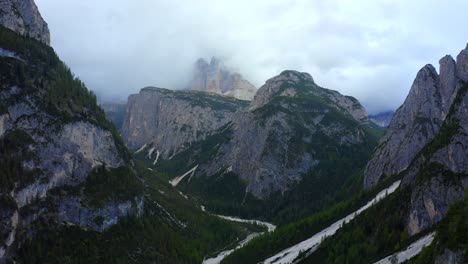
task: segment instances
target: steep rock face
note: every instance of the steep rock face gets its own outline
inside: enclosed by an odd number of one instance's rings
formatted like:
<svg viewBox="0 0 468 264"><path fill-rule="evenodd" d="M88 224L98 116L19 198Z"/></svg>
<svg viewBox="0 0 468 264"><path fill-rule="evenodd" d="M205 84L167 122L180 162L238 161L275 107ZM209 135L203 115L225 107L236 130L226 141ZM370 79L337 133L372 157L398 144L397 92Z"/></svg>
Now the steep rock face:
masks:
<svg viewBox="0 0 468 264"><path fill-rule="evenodd" d="M195 65L195 72L188 89L198 91L210 92L228 96L244 100L252 100L256 92L256 88L241 76L240 74L231 72L219 59L213 57L209 64L203 59L198 60Z"/></svg>
<svg viewBox="0 0 468 264"><path fill-rule="evenodd" d="M129 147L134 148L139 148L145 145L149 156L159 156L164 159L171 157L190 146L191 143L201 140L232 120L235 112L245 106L247 102L231 98L202 92L190 91L174 91L158 88L147 87L141 90L140 94L130 96L128 100L126 114L123 124L122 133L123 138Z"/></svg>
<svg viewBox="0 0 468 264"><path fill-rule="evenodd" d="M292 71L286 71L267 81L265 85L261 87L249 107L237 113L230 124L222 133L230 134L228 141L217 145L214 156L207 162L198 166L197 177L217 175L227 168L229 172L237 175L247 184L246 191L260 198L266 198L274 192L285 192L300 181L303 174L327 158L328 151L335 151L339 148L343 150L363 145L366 137L362 125L367 119L366 112L357 101L341 95L337 92L322 88L316 85L309 74Z"/></svg>
<svg viewBox="0 0 468 264"><path fill-rule="evenodd" d="M412 193L409 214L406 224L407 231L411 235L416 234L432 226L436 223L440 221L447 211L449 206L455 202L463 199L465 189L468 185L468 164L467 160L468 154L468 85L464 84L459 90L446 119L439 132L431 142L420 152L406 172L403 179L404 183L412 186Z"/></svg>
<svg viewBox="0 0 468 264"><path fill-rule="evenodd" d="M109 122L105 119L104 112L98 107L94 94L87 90L82 82L74 78L71 72L59 59L52 48L37 41L22 37L15 32L0 26L0 49L4 51L0 57L0 219L0 262L7 260L14 255L17 248L23 241L34 236L36 222L47 219L53 222L48 228L59 228L63 221L100 231L116 222L121 216L141 214L143 207L141 193L133 192L119 196L113 195L112 188L106 191L106 195L99 197L87 190L88 186L100 181L115 170L126 169L126 180L140 187L142 183L133 170L133 164L125 147ZM21 5L33 5L33 1L18 1L16 8L26 22L35 17L27 17L25 12L20 12ZM108 203L93 207L86 205L89 199ZM77 218L73 214L77 211L90 218ZM95 219L103 220L103 224L98 226ZM110 186L117 184L114 179ZM67 210L62 210L66 203ZM70 200L81 202L70 203ZM30 16L40 15L34 13Z"/></svg>
<svg viewBox="0 0 468 264"><path fill-rule="evenodd" d="M421 149L432 140L439 130L450 108L460 86L460 81L464 81L468 80L467 70L466 65L468 62L467 50L463 50L457 57L457 64L449 55L440 60L440 77L431 65L427 65L419 72L403 105L398 109L389 125L385 135L381 140L366 168L364 180L364 186L369 187L374 185L383 177L397 174L405 170Z"/></svg>
<svg viewBox="0 0 468 264"><path fill-rule="evenodd" d="M50 44L50 34L47 23L43 19L36 5L33 0L0 0L0 25L10 29L24 36L28 36L36 39L48 45Z"/></svg>
<svg viewBox="0 0 468 264"><path fill-rule="evenodd" d="M441 220L446 214L450 205L462 199L468 182L468 164L465 160L468 156L468 86L464 68L467 50L463 50L457 58L457 63L450 56L446 56L440 60L440 75L437 74L432 66L427 65L419 72L407 98L404 103L397 111L380 143L367 166L365 173L364 186L368 187L377 183L382 177L399 174L403 177L402 185L408 187L411 194L409 201L401 201L408 204L408 211L403 220L408 235L414 235L430 228Z"/></svg>

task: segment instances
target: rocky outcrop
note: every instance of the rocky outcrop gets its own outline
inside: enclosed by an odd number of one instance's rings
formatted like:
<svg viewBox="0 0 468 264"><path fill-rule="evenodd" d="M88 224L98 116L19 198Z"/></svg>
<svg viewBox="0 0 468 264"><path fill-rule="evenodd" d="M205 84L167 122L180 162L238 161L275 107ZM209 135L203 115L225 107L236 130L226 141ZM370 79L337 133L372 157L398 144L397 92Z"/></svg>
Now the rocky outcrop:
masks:
<svg viewBox="0 0 468 264"><path fill-rule="evenodd" d="M468 163L465 161L468 156L468 87L465 83L459 90L446 119L439 132L429 144L421 151L404 174L403 183L411 186L412 192L408 219L406 221L406 226L407 230L410 235L416 234L429 228L441 220L446 213L450 205L455 202L463 199L465 190L468 185Z"/></svg>
<svg viewBox="0 0 468 264"><path fill-rule="evenodd" d="M50 34L47 23L43 19L36 5L33 0L0 0L0 25L10 29L24 36L28 36L38 40L50 46Z"/></svg>
<svg viewBox="0 0 468 264"><path fill-rule="evenodd" d="M142 197L136 197L131 200L120 202L115 201L106 203L104 206L97 208L91 208L80 206L82 200L78 197L72 197L64 201L60 201L58 211L58 221L81 226L83 226L98 231L103 231L118 222L120 218L130 216L141 216L143 213L144 202Z"/></svg>
<svg viewBox="0 0 468 264"><path fill-rule="evenodd" d="M284 96L293 98L300 95L305 92L307 95L321 98L323 100L327 100L329 104L336 109L349 114L357 121L361 123L365 123L368 122L368 116L366 111L359 102L358 100L350 96L344 96L336 91L322 88L316 85L311 75L307 73L299 73L295 71L284 71L279 75L266 81L266 84L259 89L254 99L249 108L251 112L262 107L270 102L274 97L282 97Z"/></svg>
<svg viewBox="0 0 468 264"><path fill-rule="evenodd" d="M236 111L246 106L246 102L214 94L194 91L174 91L160 88L148 87L141 90L139 94L129 96L126 113L122 129L122 137L130 148L140 148L145 145L145 152L154 158L159 157L166 159L171 157L185 149L195 142L203 139L231 121Z"/></svg>
<svg viewBox="0 0 468 264"><path fill-rule="evenodd" d="M449 55L440 60L440 76L435 70L433 66L427 65L420 70L403 105L398 109L388 127L385 135L381 140L365 170L364 184L365 188L375 185L381 178L399 173L406 169L419 151L431 141L438 132L442 124L446 117L459 88L461 86L460 82L468 80L467 70L468 56L467 57L468 50L464 50L458 55L456 63Z"/></svg>
<svg viewBox="0 0 468 264"><path fill-rule="evenodd" d="M223 63L222 61L217 58L213 57L209 65L204 59L200 59L196 62L193 79L189 85L188 89L197 91L201 91L219 94L228 96L244 100L252 100L256 92L256 88L238 73L231 72Z"/></svg>
<svg viewBox="0 0 468 264"><path fill-rule="evenodd" d="M431 227L442 219L448 211L450 205L457 201L463 199L464 193L464 189L468 185L468 181L464 184L448 182L447 181L442 173L417 186L412 191L410 206L409 215L406 221L406 229L409 235L415 235Z"/></svg>
<svg viewBox="0 0 468 264"><path fill-rule="evenodd" d="M42 142L44 143L36 147L36 159L25 162L29 170L39 170L49 177L41 177L21 188L21 186L12 192L12 196L20 208L38 199L46 197L48 191L56 187L67 185L75 185L84 181L89 173L95 168L104 164L109 168L116 168L125 164L120 156L111 133L87 122L76 122L74 123L66 124L61 131L56 132L50 131L50 128L28 126L27 129L35 142ZM25 123L19 124L17 123L13 125L13 129L25 129ZM46 131L49 135L46 139L37 135ZM27 123L32 124L35 120L28 120ZM35 113L37 116L41 113Z"/></svg>

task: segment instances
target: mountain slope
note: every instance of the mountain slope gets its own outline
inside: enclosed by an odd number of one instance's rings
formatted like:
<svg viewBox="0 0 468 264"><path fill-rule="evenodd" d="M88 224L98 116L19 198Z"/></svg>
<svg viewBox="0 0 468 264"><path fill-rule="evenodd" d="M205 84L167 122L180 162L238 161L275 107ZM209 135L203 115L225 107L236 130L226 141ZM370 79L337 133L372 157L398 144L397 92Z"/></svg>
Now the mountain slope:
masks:
<svg viewBox="0 0 468 264"><path fill-rule="evenodd" d="M459 81L466 81L466 66L468 59L468 49L464 49L457 57L457 63L449 55L440 60L440 75L437 73L432 65L427 65L420 70L404 103L396 112L386 131L385 135L380 141L379 145L376 149L372 159L368 164L366 168L364 186L368 187L374 184L382 177L399 173L408 167L410 163L419 151L428 143L432 140L439 130L448 112L456 94L456 90L460 87Z"/></svg>
<svg viewBox="0 0 468 264"><path fill-rule="evenodd" d="M413 94L413 99L427 103L425 109L429 119L439 122L440 118L444 119L430 140L419 149L404 170L397 175L402 178L402 187L388 201L384 201L376 210L362 215L348 225L334 237L329 239L320 247L318 251L310 256L306 263L324 262L329 263L341 262L360 263L365 259L369 261L375 261L403 248L432 230L437 229L435 242L441 240L445 233L454 231L443 229L448 221L453 221L453 215L447 215L451 206L457 207L457 203L466 198L466 188L468 184L468 163L466 162L468 141L468 84L462 79L464 75L458 72L456 82L448 82L453 86L437 91L445 96L435 98L449 98L450 106L442 100L425 100L425 96L432 93L434 87L431 80L427 86L414 86L408 98ZM464 254L460 241L466 241L466 231L462 238L452 239L453 243L448 243L446 239L442 244L438 242L437 253L430 254L431 262L455 255L452 259L458 261L453 263L461 263L460 256ZM404 109L417 114L420 105L411 100L407 100L400 109ZM418 134L421 123L416 121L405 124ZM393 136L402 131L390 126L387 132ZM459 56L458 60L462 66L464 60L459 58L467 53L465 49ZM445 65L449 57L441 59L441 65ZM381 157L379 162L392 162ZM403 117L396 116L397 121L392 121L393 125ZM455 252L445 249L446 247L459 250ZM382 150L377 148L376 155L380 155ZM463 225L457 225L453 227L464 229ZM431 66L426 66L422 71L426 71ZM446 72L441 68L441 77ZM420 258L427 259L427 253ZM371 162L378 160L375 155ZM414 145L406 145L410 150ZM435 81L437 75L430 78ZM388 144L383 146L388 149ZM451 91L451 94L443 91ZM420 147L417 143L415 148ZM456 219L460 219L459 214Z"/></svg>
<svg viewBox="0 0 468 264"><path fill-rule="evenodd" d="M105 117L104 111L97 105L96 98L57 56L52 48L36 40L0 26L0 262L39 263L62 262L113 262L158 261L172 263L193 263L234 245L250 233L260 231L261 227L228 222L201 210L199 206L178 192L158 175L135 163L115 128Z"/></svg>
<svg viewBox="0 0 468 264"><path fill-rule="evenodd" d="M156 162L156 158L167 159L186 149L193 143L205 138L224 125L231 121L235 112L246 106L247 102L236 99L203 92L191 91L174 91L160 88L148 87L142 89L139 94L129 96L126 112L122 128L122 137L130 148L140 148L145 145L141 150Z"/></svg>
<svg viewBox="0 0 468 264"><path fill-rule="evenodd" d="M353 220L345 224L332 236L321 241L319 248L313 246L311 252L301 251L295 263L302 259L302 263L372 263L404 249L413 242L436 229L434 244L430 247L436 251L423 250L423 254L416 259L417 263L443 263L449 259L458 260L452 263L462 263L466 242L466 213L460 203L466 204L466 187L468 183L468 170L466 161L468 140L467 120L468 102L468 83L455 83L456 88L451 90L453 94L446 94L452 101L445 113L445 118L433 138L421 148L407 168L400 173L382 178L376 184L365 189L358 197L366 196L371 192L382 189L390 183L401 178L401 185L393 194L376 205L372 206ZM280 227L273 233L259 237L242 249L225 259L224 263L256 263L309 238L324 228L355 210L359 204L363 205L363 200L349 195L345 200L335 206L304 219ZM437 101L423 100L433 87L418 86L418 95L414 99L427 102L425 109L432 114L439 113ZM418 109L419 105L408 103L413 101L409 100L399 109ZM419 125L414 123L407 123L407 126ZM412 148L411 144L404 147ZM394 134L399 131L389 131Z"/></svg>
<svg viewBox="0 0 468 264"><path fill-rule="evenodd" d="M159 175L149 170L138 162L136 168L145 181L145 211L140 217L126 217L113 226L101 232L85 229L71 225L63 225L53 229L45 225L38 227L38 236L34 239L26 240L20 249L15 259L18 263L61 263L65 262L82 263L201 263L203 259L216 255L220 251L233 247L250 233L264 231L261 227L245 224L235 223L221 219L203 211L192 202L191 198L182 194L177 191Z"/></svg>
<svg viewBox="0 0 468 264"><path fill-rule="evenodd" d="M56 223L67 222L97 230L102 230L114 224L121 216L142 214L143 206L141 195L142 182L133 171L130 156L111 123L106 120L103 111L97 106L95 97L70 71L58 58L50 47L1 27L0 32L0 46L8 55L0 57L1 82L0 141L2 154L0 160L2 177L0 187L2 224L1 237L4 245L0 250L1 256L12 254L20 241L30 236L33 230L29 230L32 223L44 218ZM104 183L103 180L109 172L113 177L106 178L107 184L115 184L114 189L102 189L98 196L94 189ZM74 186L74 192L64 191L64 186ZM94 219L102 219L98 223ZM130 188L122 189L124 185Z"/></svg>
<svg viewBox="0 0 468 264"><path fill-rule="evenodd" d="M158 171L169 174L169 178L180 176L193 169L193 177L188 176L176 186L184 191L193 194L206 203L207 207L220 213L241 215L249 218L261 215L286 221L325 206L324 201L331 201L337 199L338 192L352 189L359 175L359 171L364 165L377 139L374 128L367 125L367 114L357 100L317 86L309 74L291 71L286 71L278 76L268 80L248 107L234 114L232 121L204 140L200 141L168 160L163 160L154 167ZM313 204L305 202L312 200L317 202Z"/></svg>

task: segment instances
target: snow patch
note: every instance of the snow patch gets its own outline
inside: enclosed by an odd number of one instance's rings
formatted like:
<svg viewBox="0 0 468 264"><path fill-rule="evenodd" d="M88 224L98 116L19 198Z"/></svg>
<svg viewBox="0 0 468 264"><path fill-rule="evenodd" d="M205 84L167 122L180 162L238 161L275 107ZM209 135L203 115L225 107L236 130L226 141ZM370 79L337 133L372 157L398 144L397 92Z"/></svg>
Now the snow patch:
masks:
<svg viewBox="0 0 468 264"><path fill-rule="evenodd" d="M413 243L404 250L401 251L393 255L387 257L379 261L374 263L375 264L390 264L392 263L391 259L394 258L397 260L397 263L401 263L406 261L419 254L423 248L431 244L434 239L435 233L436 232L434 232L425 236Z"/></svg>
<svg viewBox="0 0 468 264"><path fill-rule="evenodd" d="M152 154L155 150L155 147L152 147L149 151L146 157L149 159L151 159L152 155Z"/></svg>
<svg viewBox="0 0 468 264"><path fill-rule="evenodd" d="M141 148L137 150L134 154L137 154L143 151L147 146L147 144L144 144Z"/></svg>
<svg viewBox="0 0 468 264"><path fill-rule="evenodd" d="M156 157L153 163L153 165L157 165L156 164L158 161L160 156L160 152L158 150L156 153Z"/></svg>
<svg viewBox="0 0 468 264"><path fill-rule="evenodd" d="M365 205L356 211L339 220L323 230L308 239L301 242L280 252L273 256L267 259L262 263L267 264L287 264L294 263L294 260L298 257L301 252L307 252L306 257L314 252L322 241L327 237L333 236L336 232L339 229L345 224L349 222L361 213L373 205L374 205L393 192L397 189L400 184L400 180L398 180L389 187L385 189L380 192L371 200Z"/></svg>
<svg viewBox="0 0 468 264"><path fill-rule="evenodd" d="M169 181L170 184L175 187L188 175L191 174L190 178L193 177L194 174L199 165L197 165L191 169L184 174L173 179L174 180Z"/></svg>
<svg viewBox="0 0 468 264"><path fill-rule="evenodd" d="M14 52L3 48L0 48L0 57L7 57L16 59L21 61L25 61L24 60L20 58L22 57L20 57Z"/></svg>

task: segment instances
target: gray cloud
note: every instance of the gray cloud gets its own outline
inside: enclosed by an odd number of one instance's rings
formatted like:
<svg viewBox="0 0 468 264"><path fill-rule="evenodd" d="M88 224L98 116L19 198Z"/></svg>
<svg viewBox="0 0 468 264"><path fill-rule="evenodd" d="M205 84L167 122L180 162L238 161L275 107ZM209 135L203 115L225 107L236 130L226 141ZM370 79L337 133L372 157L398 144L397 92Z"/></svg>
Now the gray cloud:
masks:
<svg viewBox="0 0 468 264"><path fill-rule="evenodd" d="M241 0L231 1L197 0L35 0L51 29L53 46L61 57L84 82L104 100L122 100L146 85L174 88L183 87L189 79L192 65L197 58L216 56L225 58L226 64L236 68L257 86L261 86L265 80L286 69L292 69L309 72L319 85L356 97L372 112L395 109L402 103L418 70L428 62L438 66L438 59L447 54L456 55L466 45L468 33L466 10L468 10L468 0L441 1L437 0L384 0L380 1L368 0L351 1L345 0Z"/></svg>

